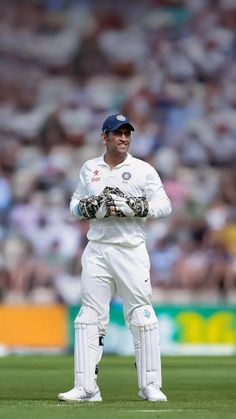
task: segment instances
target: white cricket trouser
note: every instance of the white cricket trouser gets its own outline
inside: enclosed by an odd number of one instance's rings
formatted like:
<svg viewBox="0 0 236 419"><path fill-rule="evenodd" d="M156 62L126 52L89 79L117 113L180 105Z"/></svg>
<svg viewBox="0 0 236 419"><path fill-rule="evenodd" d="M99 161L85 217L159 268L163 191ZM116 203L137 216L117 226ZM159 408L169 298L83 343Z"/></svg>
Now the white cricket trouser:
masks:
<svg viewBox="0 0 236 419"><path fill-rule="evenodd" d="M117 292L123 301L124 309L124 315L128 328L129 326L133 310L139 306L151 304L150 262L145 243L142 243L138 246L133 248L117 245L104 244L90 241L84 251L81 261L83 270L82 273L82 304L88 306L92 307L98 312L98 321L99 335L105 335L107 326L109 319L109 307L111 299Z"/></svg>

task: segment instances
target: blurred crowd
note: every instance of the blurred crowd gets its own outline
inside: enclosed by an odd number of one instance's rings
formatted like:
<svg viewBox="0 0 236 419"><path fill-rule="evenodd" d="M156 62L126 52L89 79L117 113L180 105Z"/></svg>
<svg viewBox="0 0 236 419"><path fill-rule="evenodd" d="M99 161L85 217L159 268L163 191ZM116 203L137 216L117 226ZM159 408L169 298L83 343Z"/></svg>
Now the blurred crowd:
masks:
<svg viewBox="0 0 236 419"><path fill-rule="evenodd" d="M79 170L83 161L103 153L100 139L101 125L107 115L114 112L124 113L131 119L136 129L133 135L131 154L152 164L160 174L173 206L173 214L167 219L149 221L147 225L147 242L152 265L151 275L155 299L171 302L177 295L180 302L200 300L234 302L236 293L236 0L103 0L0 0L0 302L5 303L55 303L77 304L80 300L80 256L86 244L87 223L74 221L69 212L69 201L77 183Z"/></svg>

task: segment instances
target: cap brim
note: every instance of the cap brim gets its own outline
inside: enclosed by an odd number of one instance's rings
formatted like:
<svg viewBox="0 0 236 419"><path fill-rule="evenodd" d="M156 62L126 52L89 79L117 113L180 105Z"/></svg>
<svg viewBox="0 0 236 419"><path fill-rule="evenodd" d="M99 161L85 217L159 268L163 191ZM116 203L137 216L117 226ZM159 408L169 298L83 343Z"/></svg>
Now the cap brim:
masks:
<svg viewBox="0 0 236 419"><path fill-rule="evenodd" d="M117 121L117 124L110 129L109 132L113 132L118 130L121 127L125 125L129 126L130 130L133 131L134 131L134 128L131 123L127 122L119 121Z"/></svg>

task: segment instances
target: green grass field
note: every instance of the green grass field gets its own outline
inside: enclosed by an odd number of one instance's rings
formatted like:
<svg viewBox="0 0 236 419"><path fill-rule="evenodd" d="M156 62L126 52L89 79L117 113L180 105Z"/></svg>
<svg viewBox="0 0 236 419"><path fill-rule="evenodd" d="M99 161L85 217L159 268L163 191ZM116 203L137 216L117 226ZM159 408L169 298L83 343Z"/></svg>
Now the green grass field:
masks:
<svg viewBox="0 0 236 419"><path fill-rule="evenodd" d="M140 400L137 395L136 373L133 367L134 359L129 357L121 357L105 356L100 365L99 384L104 401L100 403L67 403L57 401L56 394L61 391L66 391L71 388L73 380L73 358L69 356L11 356L4 358L0 358L0 418L18 419L39 418L47 419L78 418L94 419L133 418L171 418L192 419L223 418L232 419L236 417L236 357L163 357L163 374L164 384L163 389L167 394L169 401L160 403L149 402Z"/></svg>

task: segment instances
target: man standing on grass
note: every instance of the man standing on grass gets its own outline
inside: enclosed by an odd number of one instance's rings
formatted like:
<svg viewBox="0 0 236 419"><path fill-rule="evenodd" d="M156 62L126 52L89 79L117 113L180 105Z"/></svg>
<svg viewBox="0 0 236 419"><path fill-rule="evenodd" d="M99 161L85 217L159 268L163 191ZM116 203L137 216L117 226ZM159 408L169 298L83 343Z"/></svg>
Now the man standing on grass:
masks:
<svg viewBox="0 0 236 419"><path fill-rule="evenodd" d="M145 243L145 218L156 218L168 215L171 211L171 204L166 194L159 176L152 166L141 160L132 157L128 152L131 139L131 132L135 130L127 117L119 114L107 116L102 127L102 141L105 146L105 153L100 157L87 161L81 168L78 187L72 197L70 208L73 215L79 220L86 219L91 220L88 235L89 242L82 256L82 306L75 320L75 350L74 359L75 377L74 388L68 392L59 394L58 399L68 401L85 401L94 402L102 400L97 381L97 372L103 349L103 339L109 319L109 304L116 291L123 300L125 320L133 336L139 389L139 396L143 399L153 401L167 401L166 397L162 390L160 348L158 321L151 303L150 263Z"/></svg>

